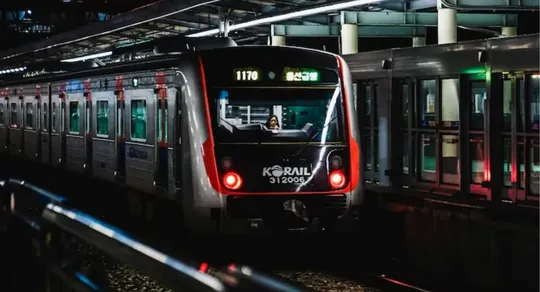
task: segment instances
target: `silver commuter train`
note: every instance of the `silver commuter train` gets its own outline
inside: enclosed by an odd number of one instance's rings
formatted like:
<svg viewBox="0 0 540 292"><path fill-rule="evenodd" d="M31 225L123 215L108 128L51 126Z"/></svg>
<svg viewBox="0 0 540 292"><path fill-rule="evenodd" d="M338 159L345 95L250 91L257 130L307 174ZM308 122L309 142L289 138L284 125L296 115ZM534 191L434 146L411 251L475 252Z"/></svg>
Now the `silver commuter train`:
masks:
<svg viewBox="0 0 540 292"><path fill-rule="evenodd" d="M16 81L1 90L0 111L0 146L11 155L19 156L68 171L84 173L115 183L122 184L138 192L165 196L180 203L186 227L195 232L225 233L259 226L302 227L310 226L325 227L349 226L364 197L364 181L361 177L359 134L349 69L341 57L330 53L303 48L285 47L247 46L214 49L171 56L162 56L99 68ZM280 125L272 130L265 122L274 116Z"/></svg>

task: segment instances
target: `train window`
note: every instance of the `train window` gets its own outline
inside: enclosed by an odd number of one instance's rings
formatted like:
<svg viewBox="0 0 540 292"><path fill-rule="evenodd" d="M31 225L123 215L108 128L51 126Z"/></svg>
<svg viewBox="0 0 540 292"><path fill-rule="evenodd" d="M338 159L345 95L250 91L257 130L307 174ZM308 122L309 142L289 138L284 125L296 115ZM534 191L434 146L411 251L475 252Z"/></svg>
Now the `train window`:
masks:
<svg viewBox="0 0 540 292"><path fill-rule="evenodd" d="M507 136L502 138L503 148L503 182L504 186L510 187L512 182L512 175L511 154L511 140L509 136Z"/></svg>
<svg viewBox="0 0 540 292"><path fill-rule="evenodd" d="M60 131L62 134L65 130L65 103L63 100L60 104Z"/></svg>
<svg viewBox="0 0 540 292"><path fill-rule="evenodd" d="M511 130L512 105L512 81L510 80L504 80L503 83L503 129L507 131Z"/></svg>
<svg viewBox="0 0 540 292"><path fill-rule="evenodd" d="M77 101L71 101L69 104L69 112L70 124L69 132L75 134L80 133L80 111L79 102Z"/></svg>
<svg viewBox="0 0 540 292"><path fill-rule="evenodd" d="M136 139L146 140L147 136L147 117L146 100L131 100L131 138Z"/></svg>
<svg viewBox="0 0 540 292"><path fill-rule="evenodd" d="M43 106L43 124L42 122L43 127L43 131L46 132L48 131L48 108L47 103L44 103Z"/></svg>
<svg viewBox="0 0 540 292"><path fill-rule="evenodd" d="M90 133L91 123L91 111L90 113L91 101L87 100L85 100L85 133Z"/></svg>
<svg viewBox="0 0 540 292"><path fill-rule="evenodd" d="M484 108L486 97L486 90L485 81L475 81L471 83L471 89L472 111L471 126L473 130L482 130L484 127L484 112L485 112Z"/></svg>
<svg viewBox="0 0 540 292"><path fill-rule="evenodd" d="M435 126L436 92L436 80L423 80L420 82L419 97L422 108L421 125L424 127L433 127Z"/></svg>
<svg viewBox="0 0 540 292"><path fill-rule="evenodd" d="M402 105L402 117L403 115L402 127L408 127L409 106L409 85L406 83L402 83L401 85Z"/></svg>
<svg viewBox="0 0 540 292"><path fill-rule="evenodd" d="M528 182L529 186L530 192L535 195L540 195L540 161L539 142L537 138L528 149L530 152L529 156L530 158L530 163L529 168L530 173Z"/></svg>
<svg viewBox="0 0 540 292"><path fill-rule="evenodd" d="M518 131L524 131L525 127L525 119L524 121L525 115L525 83L524 81L521 77L519 80L519 108L519 118L520 116L518 123Z"/></svg>
<svg viewBox="0 0 540 292"><path fill-rule="evenodd" d="M167 103L167 99L165 99L163 104L161 99L158 99L157 116L157 136L159 141L167 142L168 128L168 122L167 124L168 116ZM162 112L164 106L164 117L162 117ZM164 121L164 130L162 126L162 125L162 121Z"/></svg>
<svg viewBox="0 0 540 292"><path fill-rule="evenodd" d="M53 102L52 105L52 132L57 132L57 107L56 102Z"/></svg>
<svg viewBox="0 0 540 292"><path fill-rule="evenodd" d="M0 125L4 125L5 123L4 108L4 104L0 104Z"/></svg>
<svg viewBox="0 0 540 292"><path fill-rule="evenodd" d="M25 107L26 109L26 118L25 123L26 123L25 127L28 129L33 129L34 125L34 121L33 116L34 118L33 104L29 102L27 102Z"/></svg>
<svg viewBox="0 0 540 292"><path fill-rule="evenodd" d="M124 117L125 104L124 100L118 100L117 103L117 121L116 132L118 137L120 137L124 136L124 126L125 128L123 116Z"/></svg>
<svg viewBox="0 0 540 292"><path fill-rule="evenodd" d="M38 99L37 106L36 116L35 123L35 128L38 132L41 127L41 105Z"/></svg>
<svg viewBox="0 0 540 292"><path fill-rule="evenodd" d="M471 182L473 183L480 184L484 179L484 141L482 137L475 137L470 139L469 148L471 160Z"/></svg>
<svg viewBox="0 0 540 292"><path fill-rule="evenodd" d="M421 159L421 173L420 175L422 180L431 181L435 181L436 177L435 175L436 169L436 142L435 135L431 134L422 134L422 146L420 150L421 151L420 155Z"/></svg>
<svg viewBox="0 0 540 292"><path fill-rule="evenodd" d="M11 126L16 128L18 125L17 117L18 119L17 111L17 104L15 103L11 103L11 116L10 118Z"/></svg>
<svg viewBox="0 0 540 292"><path fill-rule="evenodd" d="M370 84L366 84L365 87L365 111L364 109L365 117L364 122L365 126L371 126L371 115L373 111L374 103L374 97L373 88ZM378 124L377 120L374 124Z"/></svg>
<svg viewBox="0 0 540 292"><path fill-rule="evenodd" d="M109 133L109 128L108 130L109 122L109 108L108 101L104 100L99 100L101 101L97 101L97 136L106 137L108 137Z"/></svg>
<svg viewBox="0 0 540 292"><path fill-rule="evenodd" d="M403 144L402 142L403 147L403 151L402 168L402 173L407 174L409 174L409 156L410 154L408 150L409 150L409 144L408 135L407 133L403 133Z"/></svg>
<svg viewBox="0 0 540 292"><path fill-rule="evenodd" d="M448 127L457 128L459 123L459 79L441 79L441 119L444 127Z"/></svg>
<svg viewBox="0 0 540 292"><path fill-rule="evenodd" d="M526 105L530 108L529 121L528 129L537 132L540 128L540 95L539 97L540 91L540 74L536 74L528 77L530 78L528 92L529 90L529 105Z"/></svg>

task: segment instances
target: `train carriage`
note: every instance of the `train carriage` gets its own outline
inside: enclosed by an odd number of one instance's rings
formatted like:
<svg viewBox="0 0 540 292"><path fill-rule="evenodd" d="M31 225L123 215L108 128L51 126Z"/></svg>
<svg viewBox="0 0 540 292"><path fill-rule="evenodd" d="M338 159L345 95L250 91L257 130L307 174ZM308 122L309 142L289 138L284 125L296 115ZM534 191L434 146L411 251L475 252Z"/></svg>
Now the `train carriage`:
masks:
<svg viewBox="0 0 540 292"><path fill-rule="evenodd" d="M41 125L41 162L72 172L82 172L135 190L134 199L144 193L164 197L179 202L186 226L193 231L214 232L231 232L257 226L280 228L336 227L350 223L354 209L363 202L363 180L361 176L359 137L349 69L341 57L325 52L302 48L251 46L222 48L175 55L153 57L145 60L29 79L8 84L11 89L21 85L50 84L49 97L40 99L43 110L35 129ZM279 121L279 128L273 128L268 122L273 117ZM12 141L17 135L11 134L9 144L18 149Z"/></svg>

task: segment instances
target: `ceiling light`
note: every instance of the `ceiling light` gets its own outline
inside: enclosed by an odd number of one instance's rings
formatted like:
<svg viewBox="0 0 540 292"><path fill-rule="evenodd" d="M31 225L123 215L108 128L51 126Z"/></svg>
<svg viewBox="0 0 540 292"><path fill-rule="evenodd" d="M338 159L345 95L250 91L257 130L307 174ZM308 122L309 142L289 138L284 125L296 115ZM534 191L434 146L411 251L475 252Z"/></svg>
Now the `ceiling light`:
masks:
<svg viewBox="0 0 540 292"><path fill-rule="evenodd" d="M253 20L229 26L229 31L241 29L255 26L263 24L273 23L295 18L313 15L323 13L329 12L330 11L347 9L358 6L380 2L383 0L356 0L345 2L302 10L268 17ZM189 37L201 37L214 35L219 33L219 29L213 29L205 31L191 34L187 35Z"/></svg>
<svg viewBox="0 0 540 292"><path fill-rule="evenodd" d="M111 51L106 51L108 52L104 52L90 55L74 58L70 59L61 60L61 62L75 62L84 61L90 59L98 58L102 57L106 57L112 55L113 52Z"/></svg>

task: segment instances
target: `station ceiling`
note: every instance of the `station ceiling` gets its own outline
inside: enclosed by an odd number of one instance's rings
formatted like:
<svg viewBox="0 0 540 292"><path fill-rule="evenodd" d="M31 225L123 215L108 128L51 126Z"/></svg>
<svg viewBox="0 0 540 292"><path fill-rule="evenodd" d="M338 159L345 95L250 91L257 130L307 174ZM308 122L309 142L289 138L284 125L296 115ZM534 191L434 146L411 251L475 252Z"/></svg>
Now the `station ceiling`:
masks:
<svg viewBox="0 0 540 292"><path fill-rule="evenodd" d="M0 52L0 69L12 66L24 68L27 64L39 62L62 60L95 54L153 41L160 38L175 36L214 36L223 31L219 27L225 28L224 20L228 20L228 36L233 38L238 44L249 44L266 43L269 34L279 34L287 36L337 36L339 24L343 21L360 25L365 27L359 30L360 36L412 36L425 34L425 26L436 26L436 12L437 0L249 0L162 0L139 7L94 24L81 27L68 32L58 34L41 41ZM524 10L538 10L538 0L441 0L444 6L458 8L458 25L481 27L515 26L517 19L516 12Z"/></svg>

